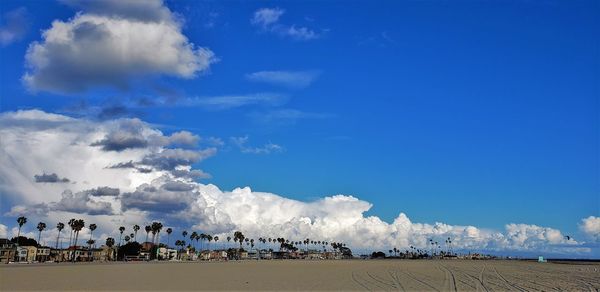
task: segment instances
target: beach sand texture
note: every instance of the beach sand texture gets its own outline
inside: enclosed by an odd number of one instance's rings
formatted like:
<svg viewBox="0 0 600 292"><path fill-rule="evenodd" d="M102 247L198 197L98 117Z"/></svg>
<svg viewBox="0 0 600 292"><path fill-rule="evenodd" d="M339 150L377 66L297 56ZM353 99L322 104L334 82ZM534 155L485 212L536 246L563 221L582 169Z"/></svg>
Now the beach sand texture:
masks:
<svg viewBox="0 0 600 292"><path fill-rule="evenodd" d="M424 260L420 261L400 260L288 261L193 262L171 263L160 262L138 263L89 263L65 264L1 265L0 270L0 289L4 291L25 290L235 290L366 290L399 291L526 291L539 290L598 291L600 287L600 263L543 263L519 261L480 261L454 260L444 261Z"/></svg>

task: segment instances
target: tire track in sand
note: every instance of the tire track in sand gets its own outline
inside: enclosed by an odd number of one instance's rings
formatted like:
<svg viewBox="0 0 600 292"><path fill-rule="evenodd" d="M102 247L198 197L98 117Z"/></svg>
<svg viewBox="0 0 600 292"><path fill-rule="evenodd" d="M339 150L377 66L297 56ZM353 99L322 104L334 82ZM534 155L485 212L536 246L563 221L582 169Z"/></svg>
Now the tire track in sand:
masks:
<svg viewBox="0 0 600 292"><path fill-rule="evenodd" d="M358 272L354 271L352 273L352 280L357 284L369 291L382 291L380 290L390 291L394 290L399 291L400 288L394 284L394 278L391 282L385 279L383 279L368 272L364 273L368 276L360 275Z"/></svg>
<svg viewBox="0 0 600 292"><path fill-rule="evenodd" d="M448 288L447 291L457 291L456 281L455 277L453 273L450 269L446 267L441 264L439 264L439 269L445 272L445 278L443 288L444 286L443 290L446 290L446 286Z"/></svg>
<svg viewBox="0 0 600 292"><path fill-rule="evenodd" d="M412 279L430 288L431 289L439 292L440 290L428 283L409 273L405 271L401 271Z"/></svg>
<svg viewBox="0 0 600 292"><path fill-rule="evenodd" d="M519 291L523 292L528 291L516 284L509 281L503 276L499 273L497 269L494 266L494 271L496 275L500 278L509 289L513 288Z"/></svg>

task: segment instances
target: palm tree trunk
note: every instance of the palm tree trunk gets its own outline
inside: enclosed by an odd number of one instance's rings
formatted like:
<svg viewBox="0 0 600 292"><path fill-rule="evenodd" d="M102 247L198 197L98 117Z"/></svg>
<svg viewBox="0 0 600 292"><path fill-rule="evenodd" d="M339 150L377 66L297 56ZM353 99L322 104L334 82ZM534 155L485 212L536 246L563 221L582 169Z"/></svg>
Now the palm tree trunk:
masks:
<svg viewBox="0 0 600 292"><path fill-rule="evenodd" d="M79 231L78 230L75 234L74 245L74 249L72 257L72 261L75 262L75 257L77 245Z"/></svg>
<svg viewBox="0 0 600 292"><path fill-rule="evenodd" d="M60 235L61 231L59 231L57 238L57 249L58 251L58 247L60 243ZM59 251L59 261L63 262L62 261L62 244L61 247Z"/></svg>
<svg viewBox="0 0 600 292"><path fill-rule="evenodd" d="M119 243L118 245L116 258L118 258L118 253L120 249L121 245L122 237L122 232L120 235Z"/></svg>
<svg viewBox="0 0 600 292"><path fill-rule="evenodd" d="M16 242L17 247L19 246L19 241L20 235L21 225L19 225L17 240L17 244ZM16 256L18 262L20 262L19 252L17 248L17 250L17 251L15 255L15 258Z"/></svg>

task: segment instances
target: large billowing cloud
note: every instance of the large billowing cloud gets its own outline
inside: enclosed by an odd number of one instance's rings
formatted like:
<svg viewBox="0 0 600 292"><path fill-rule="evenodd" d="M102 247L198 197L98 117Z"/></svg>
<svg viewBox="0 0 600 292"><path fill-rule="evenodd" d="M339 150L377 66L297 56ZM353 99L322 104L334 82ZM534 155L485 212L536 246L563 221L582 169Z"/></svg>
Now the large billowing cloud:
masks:
<svg viewBox="0 0 600 292"><path fill-rule="evenodd" d="M27 72L23 75L23 80L29 89L65 93L80 92L95 86L104 86L127 88L131 80L150 75L168 75L185 78L191 78L209 69L210 65L217 60L213 52L207 48L199 47L192 43L181 33L181 21L160 0L150 1L118 1L114 0L90 1L67 0L63 2L83 10L67 21L55 20L51 27L43 32L41 41L31 43L26 54Z"/></svg>
<svg viewBox="0 0 600 292"><path fill-rule="evenodd" d="M172 148L182 142L195 142L202 139L190 133L167 135L141 120L123 119L100 122L74 118L33 110L2 113L0 119L0 190L12 205L6 216L28 215L31 222L44 221L51 226L60 220L64 222L71 218L83 218L88 223L97 223L100 229L94 233L102 240L108 235L117 235L117 226L124 226L130 231L133 224L143 225L154 219L162 220L166 226L224 235L240 229L249 237L283 237L296 240L308 238L329 241L342 241L354 248L406 248L410 245L427 249L429 238L443 243L447 237L452 238L455 249L489 251L546 252L565 255L588 254L591 250L589 245L580 240L566 239L560 231L552 228L525 224L507 224L503 230L492 230L470 226L456 226L439 222L431 224L412 222L405 213L400 213L393 222L385 222L378 217L364 215L372 207L370 203L350 195L333 195L309 202L294 200L276 194L254 191L247 187L225 191L212 184L198 183L195 179L206 174L191 166L215 154L216 148ZM95 143L125 129L144 142L131 147L105 148ZM75 183L63 184L35 183L34 175L40 173L41 169L69 177ZM592 235L597 234L596 217L583 220L582 229ZM43 241L53 242L57 231L44 232ZM5 232L16 233L15 228Z"/></svg>
<svg viewBox="0 0 600 292"><path fill-rule="evenodd" d="M582 221L580 225L580 229L587 235L595 239L595 240L600 241L600 217L593 216L589 216L589 217L582 219Z"/></svg>

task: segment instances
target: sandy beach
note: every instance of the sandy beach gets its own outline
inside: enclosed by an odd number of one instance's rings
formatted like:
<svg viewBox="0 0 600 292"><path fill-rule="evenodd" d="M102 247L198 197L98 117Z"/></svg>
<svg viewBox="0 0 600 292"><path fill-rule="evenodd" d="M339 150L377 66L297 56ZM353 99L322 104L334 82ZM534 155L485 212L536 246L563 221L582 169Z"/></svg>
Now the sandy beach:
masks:
<svg viewBox="0 0 600 292"><path fill-rule="evenodd" d="M452 261L349 260L345 261L265 261L162 263L157 262L143 263L95 263L61 264L0 265L0 287L2 291L23 290L228 290L379 290L413 291L417 290L444 291L489 291L494 290L507 291L544 290L597 291L600 287L600 263L543 263L519 261Z"/></svg>

